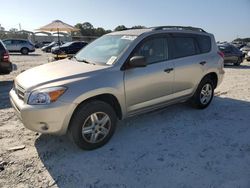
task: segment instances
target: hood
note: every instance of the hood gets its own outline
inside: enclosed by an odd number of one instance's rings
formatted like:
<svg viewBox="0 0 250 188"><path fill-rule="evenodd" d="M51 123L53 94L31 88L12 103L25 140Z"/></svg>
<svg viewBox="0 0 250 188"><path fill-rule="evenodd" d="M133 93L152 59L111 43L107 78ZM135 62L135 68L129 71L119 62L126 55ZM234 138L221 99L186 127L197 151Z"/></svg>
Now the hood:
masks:
<svg viewBox="0 0 250 188"><path fill-rule="evenodd" d="M26 90L29 90L46 84L50 84L54 82L65 82L69 80L83 79L87 77L92 76L102 70L105 69L109 68L109 66L96 65L88 64L82 62L78 62L73 60L66 59L60 61L49 63L39 66L30 69L18 75L15 80L18 84Z"/></svg>
<svg viewBox="0 0 250 188"><path fill-rule="evenodd" d="M48 46L44 46L40 49L42 50L46 49Z"/></svg>

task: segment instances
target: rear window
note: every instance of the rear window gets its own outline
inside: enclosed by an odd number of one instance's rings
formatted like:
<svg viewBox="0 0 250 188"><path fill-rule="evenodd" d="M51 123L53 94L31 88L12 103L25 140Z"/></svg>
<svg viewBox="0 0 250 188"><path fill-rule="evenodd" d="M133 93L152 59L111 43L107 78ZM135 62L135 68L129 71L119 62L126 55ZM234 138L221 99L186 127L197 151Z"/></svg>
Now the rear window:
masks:
<svg viewBox="0 0 250 188"><path fill-rule="evenodd" d="M4 45L0 39L0 51L5 51L6 49Z"/></svg>
<svg viewBox="0 0 250 188"><path fill-rule="evenodd" d="M203 36L201 35L196 37L200 51L200 53L206 53L210 52L211 48L211 40L209 36Z"/></svg>
<svg viewBox="0 0 250 188"><path fill-rule="evenodd" d="M194 38L190 37L175 37L173 38L174 42L174 58L178 58L182 57L191 56L196 54L196 50Z"/></svg>

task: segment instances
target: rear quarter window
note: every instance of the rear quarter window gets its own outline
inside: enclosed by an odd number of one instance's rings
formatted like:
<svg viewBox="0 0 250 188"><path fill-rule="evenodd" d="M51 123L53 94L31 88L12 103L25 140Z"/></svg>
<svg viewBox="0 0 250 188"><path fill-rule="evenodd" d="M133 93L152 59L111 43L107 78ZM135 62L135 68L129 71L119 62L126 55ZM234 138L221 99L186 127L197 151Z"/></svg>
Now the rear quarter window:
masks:
<svg viewBox="0 0 250 188"><path fill-rule="evenodd" d="M207 53L211 51L211 40L209 36L205 36L199 35L201 36L196 36L196 37L200 51L200 53Z"/></svg>
<svg viewBox="0 0 250 188"><path fill-rule="evenodd" d="M174 58L178 58L190 56L197 54L196 50L196 46L194 38L190 37L175 37L173 38L174 46Z"/></svg>

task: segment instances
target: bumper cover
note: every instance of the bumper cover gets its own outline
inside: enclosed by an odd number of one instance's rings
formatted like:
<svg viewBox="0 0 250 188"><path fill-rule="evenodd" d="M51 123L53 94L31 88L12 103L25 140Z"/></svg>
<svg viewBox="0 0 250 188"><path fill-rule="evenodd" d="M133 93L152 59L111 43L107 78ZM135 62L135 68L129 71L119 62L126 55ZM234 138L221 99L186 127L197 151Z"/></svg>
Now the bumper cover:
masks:
<svg viewBox="0 0 250 188"><path fill-rule="evenodd" d="M70 119L76 105L74 104L66 103L58 101L54 103L47 105L30 105L26 104L21 100L18 97L13 89L10 92L10 98L11 104L15 110L15 111L17 115L21 120L25 127L31 130L36 132L53 134L62 135L66 133Z"/></svg>

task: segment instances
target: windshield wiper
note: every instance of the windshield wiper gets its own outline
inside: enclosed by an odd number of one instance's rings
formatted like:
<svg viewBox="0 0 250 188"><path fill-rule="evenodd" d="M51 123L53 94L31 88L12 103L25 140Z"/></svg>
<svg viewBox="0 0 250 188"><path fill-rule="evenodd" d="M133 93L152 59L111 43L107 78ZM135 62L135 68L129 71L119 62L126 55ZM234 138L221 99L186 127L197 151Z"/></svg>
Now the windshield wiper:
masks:
<svg viewBox="0 0 250 188"><path fill-rule="evenodd" d="M83 62L87 64L90 64L95 65L95 63L90 62L84 59L78 60L80 59L77 59L74 55L72 58L79 62Z"/></svg>
<svg viewBox="0 0 250 188"><path fill-rule="evenodd" d="M90 64L95 65L95 63L90 62L84 59L80 59L82 60L78 60L76 61L87 63L85 64Z"/></svg>

